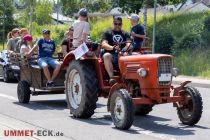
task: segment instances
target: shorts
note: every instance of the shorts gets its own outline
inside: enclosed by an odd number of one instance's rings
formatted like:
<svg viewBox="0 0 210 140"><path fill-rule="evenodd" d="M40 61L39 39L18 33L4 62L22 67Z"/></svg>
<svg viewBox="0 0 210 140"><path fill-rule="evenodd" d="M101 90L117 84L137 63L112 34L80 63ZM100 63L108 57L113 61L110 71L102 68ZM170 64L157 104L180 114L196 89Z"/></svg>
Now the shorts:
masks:
<svg viewBox="0 0 210 140"><path fill-rule="evenodd" d="M113 66L119 65L118 64L118 54L116 53L114 54L112 54L112 62Z"/></svg>
<svg viewBox="0 0 210 140"><path fill-rule="evenodd" d="M112 61L111 59L114 69L118 69L119 68L118 63L118 53L113 53L105 52L103 55L107 53L111 54L112 56Z"/></svg>
<svg viewBox="0 0 210 140"><path fill-rule="evenodd" d="M43 58L39 58L38 61L39 66L43 68L44 67L48 66L48 65L54 69L56 68L56 65L60 64L58 61L50 57L41 57Z"/></svg>

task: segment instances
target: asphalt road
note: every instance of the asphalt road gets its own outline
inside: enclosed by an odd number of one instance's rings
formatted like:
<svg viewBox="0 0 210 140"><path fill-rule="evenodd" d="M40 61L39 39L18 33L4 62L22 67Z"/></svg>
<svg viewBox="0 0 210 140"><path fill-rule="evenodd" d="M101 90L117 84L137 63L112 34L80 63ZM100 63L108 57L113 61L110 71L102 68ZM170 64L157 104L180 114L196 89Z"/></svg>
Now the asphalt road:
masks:
<svg viewBox="0 0 210 140"><path fill-rule="evenodd" d="M135 116L135 120L133 125L128 131L122 131L115 129L110 116L106 109L106 99L100 98L98 102L98 107L95 114L91 118L86 120L82 119L73 119L65 102L65 95L52 95L32 96L30 104L19 104L17 100L16 91L17 84L13 83L7 84L1 81L0 82L0 140L64 140L141 140L139 139L148 140L207 140L210 129L210 89L206 88L198 88L203 98L204 105L204 109L202 117L199 123L194 127L182 125L179 120L176 112L176 108L172 108L172 104L167 104L155 106L150 114L144 117ZM11 136L7 137L4 134L5 130L32 130L36 131L41 130L49 130L55 133L59 132L65 134L62 136L39 136L35 135L32 137L15 137Z"/></svg>

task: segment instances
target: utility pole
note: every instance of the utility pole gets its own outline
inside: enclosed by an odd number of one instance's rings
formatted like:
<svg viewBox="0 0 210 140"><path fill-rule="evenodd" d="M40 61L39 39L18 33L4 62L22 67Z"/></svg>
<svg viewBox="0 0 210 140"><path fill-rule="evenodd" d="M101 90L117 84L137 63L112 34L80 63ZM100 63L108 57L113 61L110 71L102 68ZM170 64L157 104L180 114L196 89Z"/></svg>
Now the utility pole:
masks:
<svg viewBox="0 0 210 140"><path fill-rule="evenodd" d="M157 0L154 0L154 22L153 31L153 35L152 48L152 53L154 54L155 53L155 49L156 35L156 10Z"/></svg>

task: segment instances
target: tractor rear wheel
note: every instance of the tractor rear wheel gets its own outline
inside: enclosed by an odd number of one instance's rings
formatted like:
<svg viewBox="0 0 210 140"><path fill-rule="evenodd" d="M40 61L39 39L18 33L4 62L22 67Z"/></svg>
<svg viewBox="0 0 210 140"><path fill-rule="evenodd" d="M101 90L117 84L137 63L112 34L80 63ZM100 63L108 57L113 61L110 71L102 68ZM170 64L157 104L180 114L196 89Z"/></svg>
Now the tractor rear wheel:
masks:
<svg viewBox="0 0 210 140"><path fill-rule="evenodd" d="M135 115L138 115L143 116L149 114L150 111L151 113L153 105L137 105L135 108Z"/></svg>
<svg viewBox="0 0 210 140"><path fill-rule="evenodd" d="M179 106L177 109L178 116L181 122L186 125L190 125L191 126L196 124L200 119L202 114L203 106L202 98L199 92L196 88L192 87L186 87L185 90L184 94L185 102L183 103L179 103L180 108Z"/></svg>
<svg viewBox="0 0 210 140"><path fill-rule="evenodd" d="M72 63L71 61L67 70L65 84L65 91L67 98L67 103L70 109L70 113L73 114L74 117L79 118L90 118L94 113L95 108L96 110L96 103L98 99L98 83L95 72L90 65L83 61L79 61L73 60Z"/></svg>
<svg viewBox="0 0 210 140"><path fill-rule="evenodd" d="M112 94L110 104L110 110L112 119L114 124L116 128L123 130L127 130L128 129L132 126L134 117L133 108L133 104L132 99L129 94L127 90L125 89L120 89L118 90L117 90Z"/></svg>

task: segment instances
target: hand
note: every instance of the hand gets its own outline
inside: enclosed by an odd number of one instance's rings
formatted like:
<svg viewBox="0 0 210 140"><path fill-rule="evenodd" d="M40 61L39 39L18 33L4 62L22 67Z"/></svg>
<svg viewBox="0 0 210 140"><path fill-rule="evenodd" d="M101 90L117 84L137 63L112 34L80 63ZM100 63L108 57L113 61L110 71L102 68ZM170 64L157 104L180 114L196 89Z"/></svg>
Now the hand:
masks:
<svg viewBox="0 0 210 140"><path fill-rule="evenodd" d="M30 58L31 56L29 52L27 52L23 55L25 55L25 57Z"/></svg>
<svg viewBox="0 0 210 140"><path fill-rule="evenodd" d="M85 41L86 40L82 39L81 38L80 43L84 43Z"/></svg>
<svg viewBox="0 0 210 140"><path fill-rule="evenodd" d="M120 51L120 47L118 46L114 46L113 49L114 50Z"/></svg>
<svg viewBox="0 0 210 140"><path fill-rule="evenodd" d="M132 31L131 34L131 36L135 37L136 35L136 33Z"/></svg>

